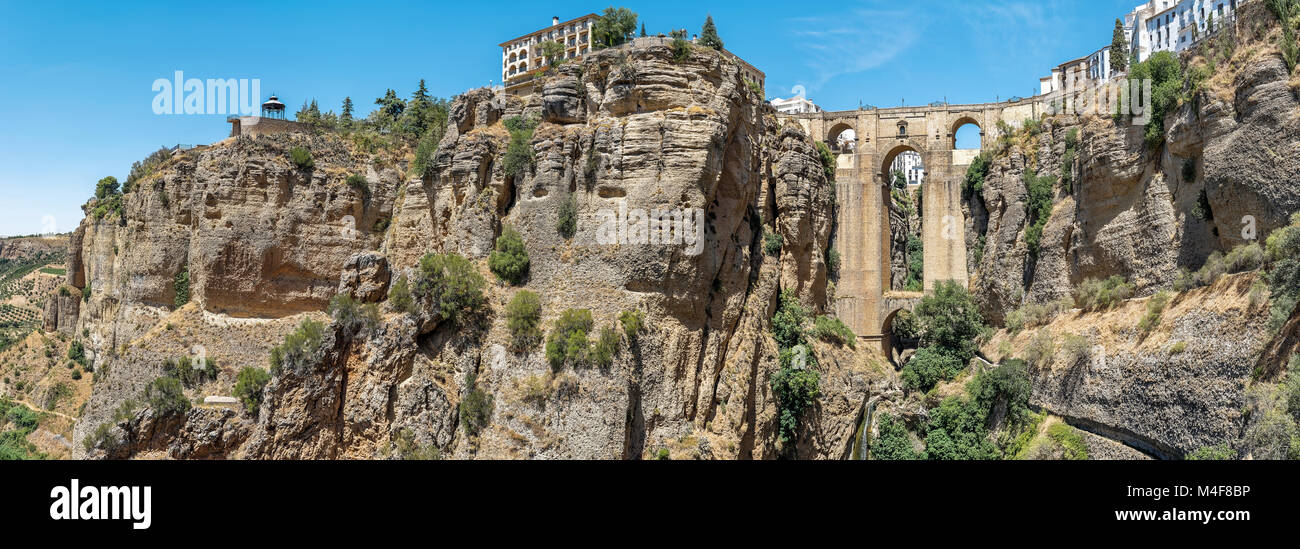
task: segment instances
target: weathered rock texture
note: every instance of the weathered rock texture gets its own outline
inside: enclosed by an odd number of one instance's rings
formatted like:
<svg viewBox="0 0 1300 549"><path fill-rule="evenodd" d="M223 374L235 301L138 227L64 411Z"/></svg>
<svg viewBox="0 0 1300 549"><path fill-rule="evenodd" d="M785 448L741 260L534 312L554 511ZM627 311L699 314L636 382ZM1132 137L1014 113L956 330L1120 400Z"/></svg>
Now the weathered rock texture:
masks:
<svg viewBox="0 0 1300 549"><path fill-rule="evenodd" d="M300 312L320 310L337 288L368 302L384 298L390 281L412 276L421 255L454 251L472 260L489 281L485 311L456 326L425 313L406 315L387 308L374 329L329 324L318 359L272 377L259 416L238 421L203 410L164 423L145 412L117 427L125 436L124 449L90 455L124 457L162 451L171 457L370 458L389 455L399 434L456 458L639 458L665 449L674 457L740 459L780 457L837 458L847 454L870 382L886 373L869 366L869 353L818 344L822 398L806 415L798 445L780 449L776 442L777 406L768 381L778 364L769 324L780 292L794 292L815 314L827 311L826 253L834 219L834 194L810 139L796 127L781 127L769 107L745 85L734 62L703 48L676 64L666 44L640 45L595 53L538 82L536 92L522 99L474 89L454 101L446 134L424 175L406 180L371 167L339 141L328 137L276 136L228 141L172 164L156 185L130 198L123 223L85 221L77 268L97 292L82 320L105 332L106 350L142 333L122 326L132 308L151 308L155 335L172 300L175 275L187 266L192 282L191 322L207 327L244 315L270 337L282 336ZM609 369L565 367L553 373L539 347L523 353L509 351L504 306L519 289L498 283L485 266L496 237L507 224L522 233L532 262L525 288L541 295L544 328L566 308L590 308L598 328L613 325L622 310L644 311L647 328L624 345ZM111 360L120 388L95 395L79 434L107 419L106 411L157 372L156 357L137 349ZM636 241L639 211L676 210L700 221L698 245ZM530 144L536 159L522 174L507 174L503 165L509 137L502 121L515 115L540 119ZM476 436L468 435L458 413L471 377L494 401L489 425ZM630 211L633 239L606 243L600 229ZM560 209L569 200L577 205L576 235L567 240L555 230ZM310 147L317 167L306 171L286 163L289 146ZM373 186L369 200L339 183L350 173L365 173ZM761 230L780 233L785 243L776 258L762 252ZM382 235L368 229L391 213L391 228ZM207 390L218 391L234 369Z"/></svg>

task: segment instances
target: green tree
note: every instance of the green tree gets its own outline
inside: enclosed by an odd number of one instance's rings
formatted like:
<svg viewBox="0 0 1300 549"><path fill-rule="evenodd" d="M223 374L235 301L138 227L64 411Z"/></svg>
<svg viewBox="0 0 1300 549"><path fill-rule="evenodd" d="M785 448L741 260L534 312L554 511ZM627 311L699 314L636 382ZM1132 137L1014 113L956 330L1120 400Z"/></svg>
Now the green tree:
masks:
<svg viewBox="0 0 1300 549"><path fill-rule="evenodd" d="M723 50L724 44L719 35L711 15L708 15L699 36L699 44L717 50Z"/></svg>
<svg viewBox="0 0 1300 549"><path fill-rule="evenodd" d="M270 374L264 370L252 367L244 367L237 375L237 381L232 394L243 403L249 413L257 415L263 398L263 389L270 381Z"/></svg>
<svg viewBox="0 0 1300 549"><path fill-rule="evenodd" d="M1110 69L1115 72L1122 72L1126 70L1129 53L1129 48L1122 21L1118 18L1116 18L1112 41L1110 48Z"/></svg>
<svg viewBox="0 0 1300 549"><path fill-rule="evenodd" d="M914 314L920 328L922 346L936 346L957 358L964 365L975 355L976 347L975 340L985 329L985 324L973 297L964 286L952 281L942 281L937 283L933 292L922 299L915 309Z"/></svg>
<svg viewBox="0 0 1300 549"><path fill-rule="evenodd" d="M97 182L95 193L95 197L102 200L113 196L119 194L119 184L117 179L112 176L108 176L101 179Z"/></svg>
<svg viewBox="0 0 1300 549"><path fill-rule="evenodd" d="M889 413L883 413L878 424L878 433L875 439L871 441L870 450L871 457L876 460L896 461L921 459L921 455L916 452L906 427L903 422L896 419Z"/></svg>
<svg viewBox="0 0 1300 549"><path fill-rule="evenodd" d="M547 65L550 66L556 65L557 61L562 61L565 51L564 45L558 41L546 41L541 44L542 54Z"/></svg>
<svg viewBox="0 0 1300 549"><path fill-rule="evenodd" d="M353 120L354 106L350 97L345 97L341 107L342 113L339 119L346 125L350 125Z"/></svg>
<svg viewBox="0 0 1300 549"><path fill-rule="evenodd" d="M593 27L592 36L596 49L620 46L631 39L637 27L637 14L624 7L615 8L611 6L605 9L602 15L598 18Z"/></svg>
<svg viewBox="0 0 1300 549"><path fill-rule="evenodd" d="M640 29L640 37L647 37L647 35L646 28L644 23L642 23Z"/></svg>
<svg viewBox="0 0 1300 549"><path fill-rule="evenodd" d="M950 397L941 402L940 406L930 411L930 420L926 437L926 458L933 460L991 460L997 457L996 449L988 437L988 432L985 426L987 417L969 398L959 397Z"/></svg>
<svg viewBox="0 0 1300 549"><path fill-rule="evenodd" d="M518 232L507 225L503 230L501 236L496 239L495 250L491 252L489 259L490 270L500 278L512 284L519 284L529 273L530 259L524 241Z"/></svg>
<svg viewBox="0 0 1300 549"><path fill-rule="evenodd" d="M964 363L954 355L944 350L934 347L922 347L907 362L901 373L901 378L905 387L913 391L927 391L934 387L939 382L953 378L963 369Z"/></svg>

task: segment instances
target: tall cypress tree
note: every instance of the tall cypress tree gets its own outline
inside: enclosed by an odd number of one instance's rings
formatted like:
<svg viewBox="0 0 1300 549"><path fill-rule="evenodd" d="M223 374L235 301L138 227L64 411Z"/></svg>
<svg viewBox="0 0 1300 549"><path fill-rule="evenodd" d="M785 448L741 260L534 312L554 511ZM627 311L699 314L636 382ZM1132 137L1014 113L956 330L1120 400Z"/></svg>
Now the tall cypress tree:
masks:
<svg viewBox="0 0 1300 549"><path fill-rule="evenodd" d="M647 37L647 35L646 28L644 23L642 23L641 26L640 33L640 37Z"/></svg>
<svg viewBox="0 0 1300 549"><path fill-rule="evenodd" d="M715 25L710 14L706 19L699 37L699 44L708 47L718 50L722 50L724 46L723 42L719 36Z"/></svg>
<svg viewBox="0 0 1300 549"><path fill-rule="evenodd" d="M353 118L353 103L350 97L345 97L342 106L342 112L341 119L347 121L351 121Z"/></svg>
<svg viewBox="0 0 1300 549"><path fill-rule="evenodd" d="M1115 24L1112 43L1110 51L1110 67L1113 72L1122 72L1126 70L1129 55L1128 50L1128 45L1123 26L1122 21L1117 18Z"/></svg>

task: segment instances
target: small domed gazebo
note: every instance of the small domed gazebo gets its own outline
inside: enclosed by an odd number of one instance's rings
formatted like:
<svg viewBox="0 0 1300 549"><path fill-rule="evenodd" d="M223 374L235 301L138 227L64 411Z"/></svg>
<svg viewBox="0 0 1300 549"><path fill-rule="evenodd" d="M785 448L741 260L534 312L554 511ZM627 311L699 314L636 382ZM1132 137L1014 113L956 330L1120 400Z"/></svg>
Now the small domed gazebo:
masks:
<svg viewBox="0 0 1300 549"><path fill-rule="evenodd" d="M279 101L276 95L272 94L268 100L261 105L261 117L278 119L285 120L285 104Z"/></svg>

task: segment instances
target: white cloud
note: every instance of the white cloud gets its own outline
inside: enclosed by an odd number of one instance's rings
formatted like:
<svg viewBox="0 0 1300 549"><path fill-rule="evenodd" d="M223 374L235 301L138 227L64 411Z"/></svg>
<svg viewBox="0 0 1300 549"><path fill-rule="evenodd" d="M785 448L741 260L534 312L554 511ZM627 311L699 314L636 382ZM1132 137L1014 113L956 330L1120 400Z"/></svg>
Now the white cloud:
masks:
<svg viewBox="0 0 1300 549"><path fill-rule="evenodd" d="M926 20L919 16L922 11L914 7L898 7L897 3L869 2L865 7L850 10L831 16L799 18L791 20L793 43L804 56L812 80L804 85L815 90L838 76L860 73L884 65L911 47L924 30ZM875 6L888 7L884 10Z"/></svg>

